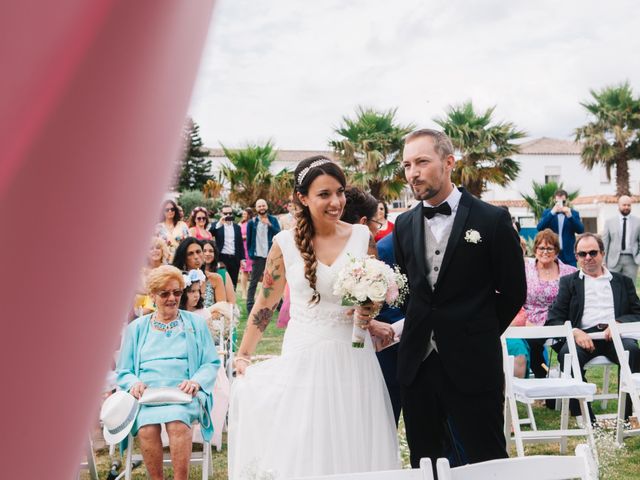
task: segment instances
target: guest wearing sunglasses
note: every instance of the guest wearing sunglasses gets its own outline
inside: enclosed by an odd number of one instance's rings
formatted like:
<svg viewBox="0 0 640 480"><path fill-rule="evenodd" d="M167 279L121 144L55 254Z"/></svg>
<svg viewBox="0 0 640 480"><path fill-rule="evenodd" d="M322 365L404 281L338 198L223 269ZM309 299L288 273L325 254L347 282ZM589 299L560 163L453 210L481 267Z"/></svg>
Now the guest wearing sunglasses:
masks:
<svg viewBox="0 0 640 480"><path fill-rule="evenodd" d="M533 246L534 258L525 259L525 268L527 283L527 297L522 313L517 316L514 325L518 326L541 326L545 324L549 308L558 295L559 278L577 271L575 267L563 263L559 258L560 249L559 236L549 228L538 232L535 238ZM522 343L522 348L516 350L521 354L528 356L531 370L537 379L546 377L547 372L543 365L547 363L543 356L545 339L530 339ZM515 342L509 342L514 349L512 353L516 353Z"/></svg>
<svg viewBox="0 0 640 480"><path fill-rule="evenodd" d="M169 249L170 257L173 257L176 247L181 241L189 236L189 229L186 223L182 219L182 213L177 204L172 200L167 200L164 205L162 221L156 225L155 236L162 238Z"/></svg>
<svg viewBox="0 0 640 480"><path fill-rule="evenodd" d="M233 283L234 289L238 282L238 276L242 260L245 260L245 252L241 228L238 224L234 222L234 214L230 205L223 205L221 208L221 217L218 223L212 226L210 230L214 236L220 256L219 260L224 264L230 276Z"/></svg>
<svg viewBox="0 0 640 480"><path fill-rule="evenodd" d="M203 207L195 207L192 211L189 218L189 235L199 240L209 240L213 238L212 234L206 229L209 221L207 210Z"/></svg>
<svg viewBox="0 0 640 480"><path fill-rule="evenodd" d="M628 277L618 273L608 271L604 264L604 244L600 236L590 233L585 233L577 237L575 245L575 254L580 268L578 272L561 278L558 295L548 314L547 325L561 325L567 320L571 321L577 350L578 360L581 368L594 357L603 355L613 362L618 363L608 324L611 319L621 323L640 321L640 304L633 281ZM640 371L640 351L636 339L622 338L624 349L629 352L629 362L631 371L635 373ZM559 361L562 368L565 354L569 353L567 345L562 341L552 347L558 352ZM594 340L587 334L600 331L604 332L604 340ZM580 415L577 401L573 400L570 403L571 414ZM630 398L628 396L625 417L629 416L631 412ZM596 420L589 405L591 420ZM584 368L582 374L584 379Z"/></svg>
<svg viewBox="0 0 640 480"><path fill-rule="evenodd" d="M214 385L220 361L205 320L199 316L178 308L185 286L184 278L179 270L172 266L164 265L151 271L146 281L157 308L156 312L136 319L126 329L117 367L118 386L139 399L148 387L175 387L193 396L190 403L154 405L142 405L133 424L132 434L138 436L144 462L150 478L163 479L163 447L161 437L161 424L165 424L170 446L174 478L185 480L189 477L189 462L192 446L192 424L201 418L211 417ZM202 421L200 426L203 437L210 442L213 432L211 422Z"/></svg>

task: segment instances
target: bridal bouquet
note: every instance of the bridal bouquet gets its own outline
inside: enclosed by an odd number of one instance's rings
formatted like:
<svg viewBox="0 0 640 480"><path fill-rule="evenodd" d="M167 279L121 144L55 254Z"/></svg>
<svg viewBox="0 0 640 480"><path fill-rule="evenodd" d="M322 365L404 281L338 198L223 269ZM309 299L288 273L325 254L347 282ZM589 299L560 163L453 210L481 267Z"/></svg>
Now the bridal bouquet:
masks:
<svg viewBox="0 0 640 480"><path fill-rule="evenodd" d="M351 257L349 261L338 274L337 280L334 286L333 293L341 297L343 305L364 305L370 303L380 303L385 302L391 306L396 306L402 304L408 291L407 277L401 274L398 267L392 268L383 262L373 257L358 258ZM352 339L353 348L363 348L366 331L354 320Z"/></svg>

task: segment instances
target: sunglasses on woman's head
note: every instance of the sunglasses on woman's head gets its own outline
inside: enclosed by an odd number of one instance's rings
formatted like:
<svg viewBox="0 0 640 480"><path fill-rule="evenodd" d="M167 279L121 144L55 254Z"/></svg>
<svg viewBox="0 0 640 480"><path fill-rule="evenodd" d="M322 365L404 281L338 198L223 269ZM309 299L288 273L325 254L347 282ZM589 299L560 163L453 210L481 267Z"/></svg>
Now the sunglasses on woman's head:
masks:
<svg viewBox="0 0 640 480"><path fill-rule="evenodd" d="M158 292L158 296L163 299L167 299L170 295L172 295L177 298L181 297L183 293L183 290L175 290L171 291L164 291Z"/></svg>
<svg viewBox="0 0 640 480"><path fill-rule="evenodd" d="M588 254L591 258L594 258L600 253L599 250L591 250L589 251L580 251L576 252L577 256L581 258L585 258Z"/></svg>

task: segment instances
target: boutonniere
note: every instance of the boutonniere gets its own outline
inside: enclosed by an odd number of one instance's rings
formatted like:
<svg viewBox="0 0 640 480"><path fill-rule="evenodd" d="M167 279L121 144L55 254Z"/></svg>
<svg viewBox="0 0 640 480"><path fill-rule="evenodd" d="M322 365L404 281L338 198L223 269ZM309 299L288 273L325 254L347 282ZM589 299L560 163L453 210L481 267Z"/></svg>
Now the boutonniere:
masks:
<svg viewBox="0 0 640 480"><path fill-rule="evenodd" d="M482 240L480 233L478 231L471 229L470 229L465 232L465 236L464 238L468 243L472 243L476 244L481 242Z"/></svg>

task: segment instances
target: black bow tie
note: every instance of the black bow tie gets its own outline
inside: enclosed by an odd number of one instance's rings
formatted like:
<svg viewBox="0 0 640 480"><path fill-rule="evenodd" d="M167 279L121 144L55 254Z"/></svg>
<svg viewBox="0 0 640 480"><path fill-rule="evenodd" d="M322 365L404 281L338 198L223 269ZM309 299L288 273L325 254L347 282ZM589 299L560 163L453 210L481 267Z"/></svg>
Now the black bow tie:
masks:
<svg viewBox="0 0 640 480"><path fill-rule="evenodd" d="M423 206L423 213L426 218L429 219L433 218L436 214L446 215L448 216L452 213L450 205L446 202L445 202L436 207L431 207Z"/></svg>

